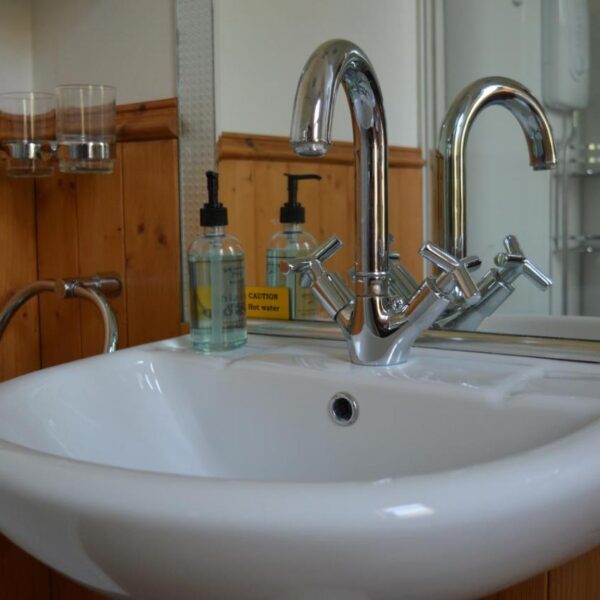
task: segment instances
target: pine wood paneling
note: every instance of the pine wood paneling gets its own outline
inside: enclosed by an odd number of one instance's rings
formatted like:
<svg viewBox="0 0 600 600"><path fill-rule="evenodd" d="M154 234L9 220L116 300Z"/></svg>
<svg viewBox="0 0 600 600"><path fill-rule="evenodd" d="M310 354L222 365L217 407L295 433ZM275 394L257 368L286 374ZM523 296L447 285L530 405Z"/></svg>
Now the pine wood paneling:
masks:
<svg viewBox="0 0 600 600"><path fill-rule="evenodd" d="M117 107L117 140L123 142L147 140L174 139L178 138L178 122L177 101L176 97L168 99L122 105Z"/></svg>
<svg viewBox="0 0 600 600"><path fill-rule="evenodd" d="M262 263L258 264L255 258L255 251L248 251L254 247L256 236L256 220L254 199L255 195L254 168L251 162L235 161L224 161L220 166L220 197L228 199L228 211L229 231L238 235L242 246L246 251L245 260L247 285L252 285L264 278Z"/></svg>
<svg viewBox="0 0 600 600"><path fill-rule="evenodd" d="M55 176L36 181L36 197L38 228L37 244L38 248L38 278L55 278L75 276L79 274L77 202L77 183L76 176L56 173ZM82 356L81 327L81 301L65 301L50 293L40 295L41 360L43 368L78 359Z"/></svg>
<svg viewBox="0 0 600 600"><path fill-rule="evenodd" d="M22 550L0 534L0 597L4 600L51 600L49 587L50 575L50 570L43 564Z"/></svg>
<svg viewBox="0 0 600 600"><path fill-rule="evenodd" d="M55 571L51 571L51 575L50 586L51 594L50 596L51 600L106 600L108 596L90 590L67 578Z"/></svg>
<svg viewBox="0 0 600 600"><path fill-rule="evenodd" d="M510 588L489 596L481 600L547 600L547 574L542 574ZM575 598L570 600L576 600Z"/></svg>
<svg viewBox="0 0 600 600"><path fill-rule="evenodd" d="M126 270L125 283L129 310L127 327L129 346L179 335L181 317L179 209L177 152L177 140L161 140L148 142L133 142L123 146L123 192L126 199L124 214Z"/></svg>
<svg viewBox="0 0 600 600"><path fill-rule="evenodd" d="M78 275L92 275L99 272L115 272L124 282L125 268L123 184L122 177L122 144L117 147L114 172L112 176L100 175L83 175L76 178L77 191L78 251ZM104 326L99 312L96 307L89 302L83 301L80 308L82 344L82 356L90 356L102 352L104 337ZM127 330L126 291L124 287L120 295L110 299L110 303L116 314L119 324L119 348L127 347Z"/></svg>
<svg viewBox="0 0 600 600"><path fill-rule="evenodd" d="M218 154L219 160L226 160L231 159L288 162L307 162L307 158L296 155L290 146L288 137L253 134L245 134L225 132L220 136L218 143ZM388 163L390 168L421 168L424 164L420 149L416 148L392 146L388 150ZM319 162L333 164L345 164L350 166L354 164L354 150L353 143L336 141L330 148L326 155L318 159Z"/></svg>
<svg viewBox="0 0 600 600"><path fill-rule="evenodd" d="M396 240L392 248L400 252L402 262L412 273L419 280L423 271L423 261L419 254L419 250L423 242L423 211L421 199L422 195L422 171L415 169L389 169L389 230Z"/></svg>
<svg viewBox="0 0 600 600"><path fill-rule="evenodd" d="M32 180L18 180L7 178L4 171L0 169L0 305L4 304L19 288L37 278L35 231L36 227L33 185ZM15 316L0 341L0 381L14 377L38 369L40 365L39 350L39 333L37 299L31 299Z"/></svg>
<svg viewBox="0 0 600 600"><path fill-rule="evenodd" d="M549 575L549 600L597 600L600 596L600 549L596 549L551 571Z"/></svg>
<svg viewBox="0 0 600 600"><path fill-rule="evenodd" d="M287 168L287 163L263 162L253 163L255 188L254 193L255 223L255 235L252 246L245 248L254 254L255 270L255 282L249 281L249 285L265 285L266 271L266 252L270 239L280 228L278 221L278 206L285 197L287 188L285 180L282 174Z"/></svg>
<svg viewBox="0 0 600 600"><path fill-rule="evenodd" d="M353 265L354 259L355 232L354 205L354 176L352 167L341 165L324 165L319 167L319 173L323 179L319 182L320 194L318 207L319 215L319 229L314 231L320 241L325 241L330 235L335 235L343 241L343 246L328 262L328 268L335 272L344 273ZM342 214L346 218L339 218Z"/></svg>

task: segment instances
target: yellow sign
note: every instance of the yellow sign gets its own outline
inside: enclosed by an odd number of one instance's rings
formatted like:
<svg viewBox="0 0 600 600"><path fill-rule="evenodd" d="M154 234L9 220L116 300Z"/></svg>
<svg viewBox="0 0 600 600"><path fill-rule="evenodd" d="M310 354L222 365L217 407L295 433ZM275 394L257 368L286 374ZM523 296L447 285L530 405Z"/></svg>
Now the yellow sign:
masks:
<svg viewBox="0 0 600 600"><path fill-rule="evenodd" d="M290 310L289 289L285 287L269 288L271 287L246 287L246 312L248 318L289 320L290 316Z"/></svg>

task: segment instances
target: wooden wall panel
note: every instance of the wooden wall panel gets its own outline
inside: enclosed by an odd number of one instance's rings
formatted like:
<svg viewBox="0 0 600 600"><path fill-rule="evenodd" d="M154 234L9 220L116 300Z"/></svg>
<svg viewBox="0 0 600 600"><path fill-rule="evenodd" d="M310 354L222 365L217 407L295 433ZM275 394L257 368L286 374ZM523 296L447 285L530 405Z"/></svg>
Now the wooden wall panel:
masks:
<svg viewBox="0 0 600 600"><path fill-rule="evenodd" d="M36 181L36 199L38 226L37 237L38 259L38 275L40 279L49 278L71 277L79 274L77 203L77 180L75 175L57 173L53 176ZM52 293L46 293L40 296L41 360L43 368L78 359L82 356L81 329L81 301L63 301Z"/></svg>
<svg viewBox="0 0 600 600"><path fill-rule="evenodd" d="M596 549L580 557L552 570L549 575L549 600L597 600L600 596L600 549Z"/></svg>
<svg viewBox="0 0 600 600"><path fill-rule="evenodd" d="M389 169L389 229L395 240L392 248L400 252L402 262L413 274L419 280L423 270L423 261L419 254L419 250L423 242L423 206L421 201L423 190L422 185L422 174L419 170L411 168Z"/></svg>
<svg viewBox="0 0 600 600"><path fill-rule="evenodd" d="M319 167L319 173L322 177L319 186L320 190L319 207L319 230L315 233L320 241L324 241L333 234L343 241L343 246L328 262L329 268L333 271L342 273L353 265L354 259L355 234L354 203L354 178L353 167L333 164ZM341 214L345 218L340 218Z"/></svg>
<svg viewBox="0 0 600 600"><path fill-rule="evenodd" d="M123 145L123 189L126 200L124 213L126 270L125 281L129 310L127 327L129 344L134 345L179 335L181 318L181 303L179 209L177 151L177 143L174 139L146 142L136 142Z"/></svg>
<svg viewBox="0 0 600 600"><path fill-rule="evenodd" d="M50 578L50 600L106 600L107 596L83 587L72 580L55 571L51 571Z"/></svg>
<svg viewBox="0 0 600 600"><path fill-rule="evenodd" d="M124 210L122 169L122 144L118 144L113 176L99 175L85 175L77 177L78 260L78 274L83 275L92 275L98 273L116 273L124 282L125 272ZM96 307L89 302L82 301L80 309L82 343L82 356L91 356L102 351L104 339L104 326L99 312ZM109 299L119 323L119 348L128 347L127 330L127 294L124 286L120 295Z"/></svg>
<svg viewBox="0 0 600 600"><path fill-rule="evenodd" d="M548 600L547 574L542 574L510 588L486 597L482 600Z"/></svg>
<svg viewBox="0 0 600 600"><path fill-rule="evenodd" d="M19 288L37 278L35 231L36 225L33 185L32 180L18 180L7 178L4 171L0 168L0 307L4 304ZM40 365L39 350L39 332L37 299L31 299L12 320L0 342L0 381L8 379L38 369Z"/></svg>
<svg viewBox="0 0 600 600"><path fill-rule="evenodd" d="M6 538L0 535L0 598L7 600L51 600L49 587L50 577L50 569L15 545Z"/></svg>
<svg viewBox="0 0 600 600"><path fill-rule="evenodd" d="M220 196L228 200L228 209L229 231L238 236L244 249L252 248L256 238L256 230L257 222L254 203L255 193L255 173L252 163L239 161L223 161L220 166ZM259 280L262 275L262 263L257 265L254 252L246 252L245 261L247 283L250 284Z"/></svg>

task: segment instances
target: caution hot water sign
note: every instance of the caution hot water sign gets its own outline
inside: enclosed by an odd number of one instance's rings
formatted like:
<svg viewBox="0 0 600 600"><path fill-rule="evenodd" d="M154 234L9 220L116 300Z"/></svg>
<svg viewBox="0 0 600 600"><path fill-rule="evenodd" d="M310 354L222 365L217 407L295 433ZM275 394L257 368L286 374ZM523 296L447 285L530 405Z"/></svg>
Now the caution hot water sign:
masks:
<svg viewBox="0 0 600 600"><path fill-rule="evenodd" d="M276 288L266 287L246 287L246 313L248 318L289 320L290 316L290 306L289 289L285 287Z"/></svg>

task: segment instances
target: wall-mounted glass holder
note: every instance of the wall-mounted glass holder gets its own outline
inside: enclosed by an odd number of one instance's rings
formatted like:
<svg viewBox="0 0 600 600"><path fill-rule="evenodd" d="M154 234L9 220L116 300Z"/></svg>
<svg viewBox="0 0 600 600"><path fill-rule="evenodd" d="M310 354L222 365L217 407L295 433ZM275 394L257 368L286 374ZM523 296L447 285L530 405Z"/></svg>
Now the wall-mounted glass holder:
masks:
<svg viewBox="0 0 600 600"><path fill-rule="evenodd" d="M66 173L112 173L115 153L116 133L116 89L111 86L96 84L57 85L54 94L43 92L11 92L0 95L0 158L5 158L7 175L14 177L40 177L52 175L54 169L51 161L58 160L59 171Z"/></svg>
<svg viewBox="0 0 600 600"><path fill-rule="evenodd" d="M60 143L56 141L38 141L8 140L0 143L0 159L7 161L7 167L8 175L12 177L42 177L52 175L53 171L52 161L59 160L60 172L75 173L97 173L112 174L115 154L115 143L110 143L97 141Z"/></svg>

